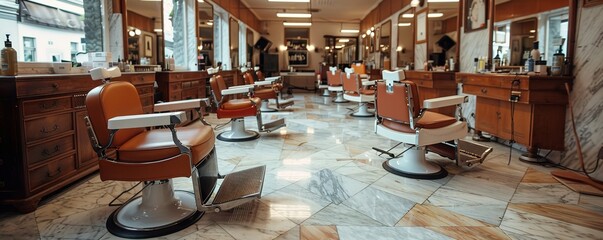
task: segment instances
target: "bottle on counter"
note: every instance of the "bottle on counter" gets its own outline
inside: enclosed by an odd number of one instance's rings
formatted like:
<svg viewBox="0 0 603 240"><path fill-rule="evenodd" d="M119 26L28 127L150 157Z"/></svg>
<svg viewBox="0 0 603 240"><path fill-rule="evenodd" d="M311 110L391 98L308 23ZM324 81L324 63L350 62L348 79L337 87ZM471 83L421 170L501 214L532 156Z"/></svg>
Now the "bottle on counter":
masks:
<svg viewBox="0 0 603 240"><path fill-rule="evenodd" d="M0 52L0 57L1 61L0 64L1 66L0 71L0 75L9 76L16 76L17 74L17 55L16 50L12 47L12 43L9 38L11 34L6 34L6 37L5 46Z"/></svg>
<svg viewBox="0 0 603 240"><path fill-rule="evenodd" d="M474 67L474 72L477 73L478 73L479 69L478 66L479 68L478 64L479 66L479 58L474 58L474 65L473 69Z"/></svg>
<svg viewBox="0 0 603 240"><path fill-rule="evenodd" d="M533 48L530 53L531 58L535 61L541 59L541 54L539 50L539 41L534 41L533 44Z"/></svg>
<svg viewBox="0 0 603 240"><path fill-rule="evenodd" d="M453 72L455 71L455 62L453 57L451 56L449 60L449 70Z"/></svg>
<svg viewBox="0 0 603 240"><path fill-rule="evenodd" d="M563 69L564 65L565 56L562 49L563 44L565 39L562 39L562 41L557 51L553 56L552 64L551 69L551 75L555 76L559 76L563 74L564 73Z"/></svg>

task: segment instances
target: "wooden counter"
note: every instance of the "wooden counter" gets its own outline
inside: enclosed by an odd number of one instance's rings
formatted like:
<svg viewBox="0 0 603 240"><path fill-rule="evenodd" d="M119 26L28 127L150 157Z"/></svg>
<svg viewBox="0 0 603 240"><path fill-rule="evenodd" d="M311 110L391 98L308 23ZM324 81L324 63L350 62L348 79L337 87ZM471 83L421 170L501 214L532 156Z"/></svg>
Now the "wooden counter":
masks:
<svg viewBox="0 0 603 240"><path fill-rule="evenodd" d="M530 154L535 154L538 148L557 150L564 150L565 110L568 102L564 84L573 81L571 77L536 76L520 75L484 74L456 73L456 80L463 84L463 93L477 95L475 118L476 118L476 130L487 132L502 139L511 139L512 135L516 142L527 146ZM514 113L512 118L512 103L509 99L512 93L520 97L514 105ZM510 131L512 119L514 123L514 131Z"/></svg>
<svg viewBox="0 0 603 240"><path fill-rule="evenodd" d="M204 71L164 71L156 73L158 88L162 99L160 100L165 102L201 98L207 97L207 90L209 75ZM197 112L193 110L189 110L187 113L187 121L182 124L186 124L196 119L199 117Z"/></svg>
<svg viewBox="0 0 603 240"><path fill-rule="evenodd" d="M0 204L11 204L18 210L25 213L35 211L41 198L74 182L97 170L97 157L90 144L84 118L87 114L85 106L85 98L89 90L103 83L100 81L92 81L89 74L50 74L46 75L22 75L14 77L0 77L0 122L5 125L0 128ZM126 73L112 81L129 81L136 86L145 112L149 113L153 112L155 72L149 73Z"/></svg>
<svg viewBox="0 0 603 240"><path fill-rule="evenodd" d="M455 80L455 73L453 72L418 71L412 70L407 70L405 73L406 79L415 82L418 88L419 94L419 98L421 105L425 99L427 99L455 95L457 94L457 84ZM455 116L456 106L449 106L451 107L446 107L434 109L433 111L453 117Z"/></svg>

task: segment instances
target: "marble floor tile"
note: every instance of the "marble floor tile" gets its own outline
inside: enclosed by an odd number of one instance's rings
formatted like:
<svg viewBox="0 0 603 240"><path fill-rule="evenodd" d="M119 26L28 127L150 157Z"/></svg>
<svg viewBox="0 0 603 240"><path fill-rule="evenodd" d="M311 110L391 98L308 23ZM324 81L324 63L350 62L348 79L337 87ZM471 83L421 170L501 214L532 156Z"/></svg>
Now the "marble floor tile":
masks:
<svg viewBox="0 0 603 240"><path fill-rule="evenodd" d="M372 184L371 186L380 190L402 197L408 199L417 203L422 203L438 189L442 184L435 181L425 180L411 179L389 173L384 176Z"/></svg>
<svg viewBox="0 0 603 240"><path fill-rule="evenodd" d="M491 181L484 180L479 178L467 177L460 175L456 175L442 187L450 190L463 192L475 194L476 195L485 196L506 202L512 198L515 191L515 188L506 185Z"/></svg>
<svg viewBox="0 0 603 240"><path fill-rule="evenodd" d="M508 208L517 211L518 211L536 214L554 219L568 223L603 231L603 214L591 211L591 210L577 205L569 204L528 204L524 203L520 204L511 203Z"/></svg>
<svg viewBox="0 0 603 240"><path fill-rule="evenodd" d="M236 240L217 224L213 223L208 225L201 225L197 224L190 227L194 229L186 229L188 230L194 232L190 234L178 239L179 240Z"/></svg>
<svg viewBox="0 0 603 240"><path fill-rule="evenodd" d="M39 227L40 234L40 238L59 239L57 238L72 239L99 239L107 233L106 225L107 216L114 211L115 207L99 207L91 210L70 215L66 217L57 218L52 220L46 224Z"/></svg>
<svg viewBox="0 0 603 240"><path fill-rule="evenodd" d="M337 174L329 169L325 169L312 173L311 178L301 180L295 183L310 191L311 192L320 196L324 199L332 202L336 204L339 204L357 193L368 185L359 181Z"/></svg>
<svg viewBox="0 0 603 240"><path fill-rule="evenodd" d="M38 229L37 223L35 217L35 213L22 214L12 211L9 209L0 208L0 239L8 239L15 238L16 235L24 239L37 239L40 235Z"/></svg>
<svg viewBox="0 0 603 240"><path fill-rule="evenodd" d="M300 227L300 240L339 240L339 236L338 235L336 226L321 226L305 225Z"/></svg>
<svg viewBox="0 0 603 240"><path fill-rule="evenodd" d="M415 204L415 202L400 197L377 189L372 187L367 187L352 197L344 201L344 205L356 210L387 226L394 226Z"/></svg>
<svg viewBox="0 0 603 240"><path fill-rule="evenodd" d="M383 224L358 211L347 206L343 204L331 204L320 211L313 215L308 219L301 224L303 225L326 225L349 226L384 226Z"/></svg>
<svg viewBox="0 0 603 240"><path fill-rule="evenodd" d="M376 181L382 177L387 174L387 171L380 167L376 167L361 163L356 161L353 161L339 168L334 172L351 178L365 183L370 184Z"/></svg>
<svg viewBox="0 0 603 240"><path fill-rule="evenodd" d="M513 239L587 239L600 239L603 235L603 231L589 228L561 221L540 215L526 212L509 208L506 213L500 227L505 233Z"/></svg>
<svg viewBox="0 0 603 240"><path fill-rule="evenodd" d="M571 190L565 186L559 183L521 183L517 188L515 193L511 201L513 203L555 203L578 204L579 194Z"/></svg>
<svg viewBox="0 0 603 240"><path fill-rule="evenodd" d="M338 226L337 228L340 240L356 240L360 239L381 240L405 239L430 240L438 240L453 239L444 235L426 228L414 227L372 227L342 226Z"/></svg>
<svg viewBox="0 0 603 240"><path fill-rule="evenodd" d="M297 227L294 227L288 231L282 234L273 240L300 240L300 226L295 226Z"/></svg>
<svg viewBox="0 0 603 240"><path fill-rule="evenodd" d="M331 201L326 200L310 192L304 188L298 185L293 184L262 197L261 201L270 207L271 211L274 211L286 217L290 220L298 224L299 224L305 220L331 203Z"/></svg>
<svg viewBox="0 0 603 240"><path fill-rule="evenodd" d="M508 187L512 188L516 188L519 183L524 175L526 168L521 166L515 165L508 165L505 163L499 161L487 159L484 163L468 170L464 170L461 172L455 173L458 175L475 178L495 183L502 184Z"/></svg>
<svg viewBox="0 0 603 240"><path fill-rule="evenodd" d="M553 178L551 174L542 172L532 168L528 168L525 174L525 175L521 181L523 183L558 183L558 181Z"/></svg>
<svg viewBox="0 0 603 240"><path fill-rule="evenodd" d="M583 194L580 194L579 205L600 213L603 214L603 197L599 196L595 196Z"/></svg>
<svg viewBox="0 0 603 240"><path fill-rule="evenodd" d="M444 209L452 211L493 225L498 227L507 207L507 202L484 196L468 193L452 190L443 187L439 189L431 196L427 199L426 204L440 207Z"/></svg>
<svg viewBox="0 0 603 240"><path fill-rule="evenodd" d="M484 239L493 240L503 240L510 239L500 228L496 227L490 227L468 226L461 227L457 226L444 226L440 227L426 227L429 229L455 239L472 240L480 240Z"/></svg>
<svg viewBox="0 0 603 240"><path fill-rule="evenodd" d="M482 222L451 211L449 211L439 207L427 205L416 204L395 226L412 227L470 227L487 227L491 225Z"/></svg>

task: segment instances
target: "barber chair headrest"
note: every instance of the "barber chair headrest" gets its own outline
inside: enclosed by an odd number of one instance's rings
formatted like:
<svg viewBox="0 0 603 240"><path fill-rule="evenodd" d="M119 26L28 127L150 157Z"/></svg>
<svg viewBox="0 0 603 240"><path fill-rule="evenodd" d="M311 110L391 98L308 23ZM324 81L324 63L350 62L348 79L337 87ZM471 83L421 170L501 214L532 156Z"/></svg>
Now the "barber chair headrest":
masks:
<svg viewBox="0 0 603 240"><path fill-rule="evenodd" d="M354 72L354 69L352 68L347 68L347 66L344 70L346 74L346 77L349 79Z"/></svg>
<svg viewBox="0 0 603 240"><path fill-rule="evenodd" d="M92 80L103 80L103 82L104 82L109 79L119 77L121 76L121 72L119 68L117 67L112 67L108 69L102 68L98 67L100 68L95 68L91 70L90 71L91 76Z"/></svg>
<svg viewBox="0 0 603 240"><path fill-rule="evenodd" d="M241 69L241 73L242 71L243 73L248 71L248 68L246 67L242 67Z"/></svg>
<svg viewBox="0 0 603 240"><path fill-rule="evenodd" d="M399 82L405 80L405 75L404 70L388 71L390 70L383 70L382 73L383 79L385 80L387 92L393 92L393 85L395 82Z"/></svg>
<svg viewBox="0 0 603 240"><path fill-rule="evenodd" d="M260 68L259 66L255 66L253 69L255 70L253 71L257 71L261 69Z"/></svg>
<svg viewBox="0 0 603 240"><path fill-rule="evenodd" d="M208 74L213 74L218 73L219 69L218 67L214 68L210 68L212 67L208 68L207 69Z"/></svg>
<svg viewBox="0 0 603 240"><path fill-rule="evenodd" d="M329 71L334 75L337 70L337 67L329 67Z"/></svg>

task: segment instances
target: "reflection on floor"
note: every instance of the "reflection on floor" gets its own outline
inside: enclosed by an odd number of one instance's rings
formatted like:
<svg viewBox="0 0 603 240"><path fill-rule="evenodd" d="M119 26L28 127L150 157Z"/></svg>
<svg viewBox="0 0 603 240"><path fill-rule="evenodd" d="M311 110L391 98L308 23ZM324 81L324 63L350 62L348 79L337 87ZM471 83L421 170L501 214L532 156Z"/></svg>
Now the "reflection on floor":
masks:
<svg viewBox="0 0 603 240"><path fill-rule="evenodd" d="M603 198L577 194L551 178L546 168L517 161L520 152L513 151L511 165L506 165L510 150L503 145L488 143L496 148L484 164L468 171L455 167L453 162L432 154L427 157L442 164L451 173L447 178L434 181L408 179L390 174L380 166L385 159L372 150L372 146L387 148L396 143L373 134L374 119L352 118L347 115L353 103L337 105L321 97L309 94L295 94L296 105L282 112L264 114L265 119L286 118L287 128L268 134L255 141L239 143L216 142L221 172L226 173L259 165L267 165L267 172L262 199L227 212L206 214L197 224L163 239L423 239L522 239L526 238L597 239L603 237ZM115 182L103 182L95 175L71 188L61 192L46 200L34 213L21 215L4 206L0 215L0 239L116 239L105 229L105 220L115 208L107 206L110 200L133 183ZM176 188L191 189L190 179L176 179ZM226 122L210 116L209 121L214 125ZM256 126L253 118L247 118L246 123L251 129Z"/></svg>

